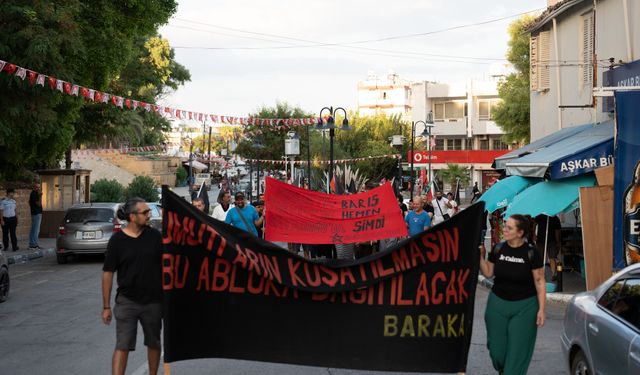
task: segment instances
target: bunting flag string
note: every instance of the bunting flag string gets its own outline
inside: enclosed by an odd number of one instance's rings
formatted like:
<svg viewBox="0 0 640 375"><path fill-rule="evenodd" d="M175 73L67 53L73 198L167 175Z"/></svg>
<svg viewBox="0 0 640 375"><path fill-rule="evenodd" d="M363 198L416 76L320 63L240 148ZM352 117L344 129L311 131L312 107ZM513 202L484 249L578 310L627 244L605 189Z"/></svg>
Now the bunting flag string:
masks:
<svg viewBox="0 0 640 375"><path fill-rule="evenodd" d="M386 158L397 159L401 159L401 154L388 154L386 155L381 155L364 157L347 159L337 159L332 162L338 164L342 164L352 162L357 162L369 160ZM248 159L245 161L252 163L258 162L262 163L271 164L290 164L292 161L278 160L254 159ZM320 164L330 164L330 160L313 160L310 162ZM295 160L293 165L306 165L308 161L304 160Z"/></svg>
<svg viewBox="0 0 640 375"><path fill-rule="evenodd" d="M186 119L204 123L208 122L229 125L246 126L250 125L279 130L286 130L303 126L316 125L321 118L281 119L264 119L258 118L226 116L214 114L209 114L166 107L134 100L78 85L4 61L0 59L0 72L16 77L23 81L28 77L29 86L44 86L47 81L52 91L58 91L62 94L81 97L90 102L109 104L122 109L135 110L140 109L148 112L152 111L163 117L171 119Z"/></svg>

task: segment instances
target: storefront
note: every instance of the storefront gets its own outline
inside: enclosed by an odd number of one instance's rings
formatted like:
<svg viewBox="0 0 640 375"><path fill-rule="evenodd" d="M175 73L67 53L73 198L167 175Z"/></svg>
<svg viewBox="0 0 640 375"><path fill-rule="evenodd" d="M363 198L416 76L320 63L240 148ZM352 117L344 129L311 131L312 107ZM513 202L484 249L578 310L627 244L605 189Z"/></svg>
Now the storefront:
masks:
<svg viewBox="0 0 640 375"><path fill-rule="evenodd" d="M468 171L470 184L465 188L469 189L476 181L481 189L493 183L500 178L501 173L492 168L492 164L495 159L508 153L510 150L448 150L446 151L415 151L413 155L414 169L416 176L421 176L419 171L431 168L432 174L435 178L439 179L439 171L448 169L448 164L455 164ZM408 158L409 162L403 166L405 170L410 170L412 155L409 151ZM447 191L453 190L451 186L445 184L444 190ZM425 172L424 176L429 177Z"/></svg>

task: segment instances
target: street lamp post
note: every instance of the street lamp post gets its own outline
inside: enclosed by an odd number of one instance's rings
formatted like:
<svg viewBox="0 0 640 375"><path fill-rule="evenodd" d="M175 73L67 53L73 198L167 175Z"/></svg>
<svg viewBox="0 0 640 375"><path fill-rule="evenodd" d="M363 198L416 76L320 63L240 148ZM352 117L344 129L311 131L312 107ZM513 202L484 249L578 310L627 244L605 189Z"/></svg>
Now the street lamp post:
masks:
<svg viewBox="0 0 640 375"><path fill-rule="evenodd" d="M286 164L288 160L288 157L291 157L292 162L291 169L290 174L291 172L291 180L293 183L294 177L294 167L293 162L296 156L300 154L300 142L299 138L295 132L291 131L287 133L287 139L285 139L285 156L287 160L285 160L285 172L286 170Z"/></svg>
<svg viewBox="0 0 640 375"><path fill-rule="evenodd" d="M423 124L425 128L420 136L423 137L427 137L428 141L428 170L429 182L431 185L431 142L430 138L431 134L431 130L434 126L432 118L432 112L430 111L427 117L427 121L416 121L412 122L411 143L411 161L410 182L411 184L410 199L413 200L413 194L415 181L414 170L414 154L415 136L416 127L419 123Z"/></svg>
<svg viewBox="0 0 640 375"><path fill-rule="evenodd" d="M392 146L398 148L398 152L401 156L403 141L404 136L400 135L392 135L394 136L390 137L391 143ZM396 193L400 194L399 193L402 185L402 158L400 157L398 161L398 174L396 184L397 189Z"/></svg>
<svg viewBox="0 0 640 375"><path fill-rule="evenodd" d="M253 147L255 149L256 153L257 175L256 182L257 180L257 188L256 192L257 194L256 198L260 199L259 198L261 191L261 186L260 165L260 160L261 151L265 146L261 143L259 139L256 138L254 142ZM251 190L253 190L253 186L251 186Z"/></svg>
<svg viewBox="0 0 640 375"><path fill-rule="evenodd" d="M349 125L347 117L347 113L345 109L341 107L334 108L332 107L325 107L320 110L318 123L316 128L319 130L324 130L329 129L330 143L330 161L329 176L328 181L327 192L330 193L330 188L329 186L333 178L334 158L334 145L335 129L336 129L334 117L338 111L342 111L344 113L344 117L342 125L340 128L342 130L349 130L351 129ZM329 117L328 117L325 125L322 118L322 114L324 110L329 110Z"/></svg>
<svg viewBox="0 0 640 375"><path fill-rule="evenodd" d="M190 145L189 150L189 184L188 182L189 188L189 192L190 194L193 189L193 166L192 168L193 162L193 140L189 138Z"/></svg>

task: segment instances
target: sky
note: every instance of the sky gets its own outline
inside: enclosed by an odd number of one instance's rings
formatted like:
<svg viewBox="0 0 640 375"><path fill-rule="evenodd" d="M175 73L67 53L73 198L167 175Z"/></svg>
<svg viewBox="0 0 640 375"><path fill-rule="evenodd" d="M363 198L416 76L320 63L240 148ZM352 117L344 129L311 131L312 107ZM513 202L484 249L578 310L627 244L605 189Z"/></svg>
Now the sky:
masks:
<svg viewBox="0 0 640 375"><path fill-rule="evenodd" d="M177 11L166 26L160 27L160 33L175 50L175 60L191 71L191 81L161 100L163 105L190 111L229 116L245 117L264 106L274 106L278 100L298 106L308 112L317 114L322 107L331 106L357 110L357 85L370 71L384 78L391 70L404 79L414 81L461 82L471 79L489 78L492 69L507 63L504 58L508 41L507 26L522 13L543 10L547 0L492 0L488 1L464 0L225 0L208 1L179 0Z"/></svg>

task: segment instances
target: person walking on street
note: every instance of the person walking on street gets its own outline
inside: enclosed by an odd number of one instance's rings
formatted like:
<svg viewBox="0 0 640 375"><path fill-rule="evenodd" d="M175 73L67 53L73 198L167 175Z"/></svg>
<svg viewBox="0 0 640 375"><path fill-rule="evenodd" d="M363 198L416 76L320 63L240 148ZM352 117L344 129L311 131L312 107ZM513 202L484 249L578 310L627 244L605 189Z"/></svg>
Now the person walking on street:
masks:
<svg viewBox="0 0 640 375"><path fill-rule="evenodd" d="M40 190L40 183L35 183L29 197L29 203L31 214L31 225L29 237L29 249L40 249L38 238L39 238L39 235L42 217L42 194Z"/></svg>
<svg viewBox="0 0 640 375"><path fill-rule="evenodd" d="M503 230L504 241L496 245L486 260L484 245L480 244L480 270L485 277L489 278L495 275L494 284L488 299L485 314L485 320L487 332L487 345L493 366L500 374L511 375L526 375L535 346L537 328L542 327L545 321L546 288L542 256L531 242L531 218L523 215L512 215L507 221Z"/></svg>
<svg viewBox="0 0 640 375"><path fill-rule="evenodd" d="M243 230L258 236L256 226L261 226L265 216L260 216L255 208L251 205L246 205L244 192L237 192L235 195L235 206L228 211L226 216L225 223L229 224Z"/></svg>
<svg viewBox="0 0 640 375"><path fill-rule="evenodd" d="M213 210L212 217L220 221L225 221L228 212L233 206L231 203L231 194L227 191L220 191L219 195L217 200L218 204Z"/></svg>
<svg viewBox="0 0 640 375"><path fill-rule="evenodd" d="M431 224L431 216L427 212L423 210L423 205L421 197L418 196L413 198L412 205L412 210L407 214L405 218L405 222L408 228L409 236L413 236L420 233L425 230L429 228Z"/></svg>
<svg viewBox="0 0 640 375"><path fill-rule="evenodd" d="M196 197L192 199L192 205L202 212L205 212L205 204L204 199L199 197Z"/></svg>
<svg viewBox="0 0 640 375"><path fill-rule="evenodd" d="M3 246L6 251L8 248L10 236L13 251L18 251L19 249L17 242L16 230L18 223L18 218L16 208L17 208L17 204L14 198L15 189L9 187L6 191L6 198L0 201L0 224L2 228L3 236Z"/></svg>
<svg viewBox="0 0 640 375"><path fill-rule="evenodd" d="M450 206L447 210L447 215L448 213L449 217L453 217L458 211L458 204L455 200L453 195L454 194L450 192L448 193L447 194L447 199Z"/></svg>
<svg viewBox="0 0 640 375"><path fill-rule="evenodd" d="M439 224L445 220L451 218L447 213L448 209L452 208L452 205L450 204L448 199L443 197L442 191L436 191L436 197L432 200L432 204L434 211L433 225Z"/></svg>
<svg viewBox="0 0 640 375"><path fill-rule="evenodd" d="M140 322L144 335L144 345L147 346L149 375L157 375L161 352L162 302L162 241L161 234L149 226L151 210L142 198L131 198L117 210L118 219L128 221L128 225L121 231L113 234L108 243L103 269L102 282L102 290L103 308L101 316L104 324L110 324L112 319L111 294L114 273L117 273L117 290L113 312L116 320L116 344L112 359L112 375L124 375L126 368L129 352L135 350L138 321Z"/></svg>
<svg viewBox="0 0 640 375"><path fill-rule="evenodd" d="M480 198L481 194L479 188L478 189L478 184L479 183L475 182L473 188L472 187L472 192L473 196L470 202L471 203L475 203L473 202Z"/></svg>

